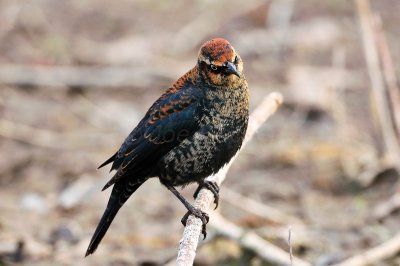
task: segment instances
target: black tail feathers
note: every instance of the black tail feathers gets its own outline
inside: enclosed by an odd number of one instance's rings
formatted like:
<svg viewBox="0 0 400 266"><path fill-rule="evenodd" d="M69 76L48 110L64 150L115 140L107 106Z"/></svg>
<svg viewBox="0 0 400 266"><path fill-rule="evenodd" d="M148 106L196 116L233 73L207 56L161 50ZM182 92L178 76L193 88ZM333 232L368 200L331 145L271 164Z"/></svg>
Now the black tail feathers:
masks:
<svg viewBox="0 0 400 266"><path fill-rule="evenodd" d="M131 184L127 181L125 182L121 181L115 184L106 209L96 229L86 252L85 257L95 252L99 244L106 233L112 222L119 210L126 201L143 183Z"/></svg>
<svg viewBox="0 0 400 266"><path fill-rule="evenodd" d="M108 229L116 215L119 210L120 206L116 206L109 208L108 206L104 213L99 223L91 240L85 255L85 257L95 252L99 244L106 233Z"/></svg>

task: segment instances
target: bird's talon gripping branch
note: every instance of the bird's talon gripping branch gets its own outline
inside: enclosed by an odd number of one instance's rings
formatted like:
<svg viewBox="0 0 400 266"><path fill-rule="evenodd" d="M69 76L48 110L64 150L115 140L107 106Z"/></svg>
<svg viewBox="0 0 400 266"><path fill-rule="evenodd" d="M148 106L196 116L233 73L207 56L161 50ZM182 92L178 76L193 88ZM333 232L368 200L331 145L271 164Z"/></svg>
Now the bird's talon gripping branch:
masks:
<svg viewBox="0 0 400 266"><path fill-rule="evenodd" d="M198 187L195 192L193 196L196 199L199 193L202 188L205 188L212 192L214 196L214 200L215 208L213 209L217 209L219 202L219 187L217 183L212 181L204 180Z"/></svg>
<svg viewBox="0 0 400 266"><path fill-rule="evenodd" d="M196 208L191 209L193 210L188 210L188 211L183 217L181 220L182 224L185 226L186 226L188 217L191 215L193 215L198 218L202 221L202 227L203 241L206 237L207 235L206 229L206 225L209 221L209 215L206 213Z"/></svg>

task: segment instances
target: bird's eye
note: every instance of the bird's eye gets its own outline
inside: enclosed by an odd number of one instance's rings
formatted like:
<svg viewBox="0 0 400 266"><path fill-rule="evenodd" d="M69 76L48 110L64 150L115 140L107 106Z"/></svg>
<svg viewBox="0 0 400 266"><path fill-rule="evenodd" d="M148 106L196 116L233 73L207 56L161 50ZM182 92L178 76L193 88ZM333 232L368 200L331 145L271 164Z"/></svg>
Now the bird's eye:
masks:
<svg viewBox="0 0 400 266"><path fill-rule="evenodd" d="M211 63L210 68L215 71L218 69L216 65L212 64Z"/></svg>
<svg viewBox="0 0 400 266"><path fill-rule="evenodd" d="M236 64L238 60L238 58L239 57L235 56L234 63Z"/></svg>

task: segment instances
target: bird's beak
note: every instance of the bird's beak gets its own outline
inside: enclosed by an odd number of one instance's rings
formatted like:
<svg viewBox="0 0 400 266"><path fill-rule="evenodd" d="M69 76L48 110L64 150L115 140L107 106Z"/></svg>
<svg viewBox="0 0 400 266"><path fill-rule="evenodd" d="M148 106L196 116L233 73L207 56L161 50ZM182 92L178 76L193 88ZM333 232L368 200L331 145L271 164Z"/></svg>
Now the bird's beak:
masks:
<svg viewBox="0 0 400 266"><path fill-rule="evenodd" d="M233 74L240 78L240 76L239 72L238 72L236 67L235 64L231 63L233 62L228 62L226 66L227 68L226 67L226 72L230 74Z"/></svg>

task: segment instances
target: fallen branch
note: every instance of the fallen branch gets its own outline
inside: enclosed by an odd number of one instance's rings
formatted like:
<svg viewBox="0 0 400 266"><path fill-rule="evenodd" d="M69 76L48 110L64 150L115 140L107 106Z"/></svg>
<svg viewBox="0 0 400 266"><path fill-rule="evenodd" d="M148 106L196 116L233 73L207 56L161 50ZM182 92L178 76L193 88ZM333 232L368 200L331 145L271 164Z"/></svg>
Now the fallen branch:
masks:
<svg viewBox="0 0 400 266"><path fill-rule="evenodd" d="M63 139L60 133L53 131L42 129L35 128L28 125L21 124L8 120L4 119L0 119L0 137L8 138L37 146L54 149L66 149L65 142L60 142L60 139Z"/></svg>
<svg viewBox="0 0 400 266"><path fill-rule="evenodd" d="M177 258L177 265L182 266L193 265L202 225L201 220L191 215L190 215L183 233L183 237L180 243L180 247ZM258 129L277 109L282 102L282 96L278 93L272 93L267 96L254 112L251 114L246 136L242 147L250 140ZM207 212L213 200L213 195L208 189L202 189L195 201L194 206L205 212ZM226 174L237 155L232 158L230 162L223 167L217 174L208 177L207 180L215 182L219 185L224 181Z"/></svg>
<svg viewBox="0 0 400 266"><path fill-rule="evenodd" d="M217 231L220 234L236 241L242 246L255 252L259 257L265 261L274 265L285 266L291 265L291 261L293 260L293 265L300 266L311 266L310 263L298 258L265 240L253 232L249 231L246 232L245 230L227 220L220 215L216 213L211 217L210 223Z"/></svg>
<svg viewBox="0 0 400 266"><path fill-rule="evenodd" d="M251 214L276 224L297 224L301 225L304 223L296 217L287 214L279 210L266 205L259 202L250 198L244 196L228 188L224 188L224 190L221 196L222 199L230 204Z"/></svg>
<svg viewBox="0 0 400 266"><path fill-rule="evenodd" d="M400 145L397 139L395 129L391 119L391 111L389 108L390 105L387 98L386 93L383 75L380 66L380 60L374 34L375 30L374 29L372 13L368 0L356 0L356 3L359 17L364 50L364 54L366 59L368 71L370 77L372 90L371 92L375 103L382 136L385 147L385 152L390 159L396 166L398 171L400 168Z"/></svg>
<svg viewBox="0 0 400 266"><path fill-rule="evenodd" d="M193 18L175 34L172 40L172 44L169 48L176 52L182 53L190 51L194 49L206 38L214 35L217 25L224 25L224 23L258 8L265 3L264 1L256 0L248 0L245 5L241 5L241 8L239 9L232 5L227 5L222 2L216 2L204 3L205 5L203 11L198 16ZM219 5L223 5L224 12L224 16L220 16L218 13L220 9L216 7ZM209 27L210 24L215 25L214 27ZM196 35L192 33L196 31ZM208 21L208 24L203 22Z"/></svg>
<svg viewBox="0 0 400 266"><path fill-rule="evenodd" d="M385 218L395 211L399 209L400 209L400 191L398 192L397 192L393 195L387 200L379 204L373 209L372 214L375 219L380 220L384 219Z"/></svg>
<svg viewBox="0 0 400 266"><path fill-rule="evenodd" d="M72 151L82 149L83 147L88 148L92 148L85 139L80 139L79 136L80 132L66 132L62 133L57 131L46 129L42 129L25 124L19 123L5 119L0 119L0 137L18 141L28 144L44 148L59 150ZM94 146L98 149L99 145Z"/></svg>
<svg viewBox="0 0 400 266"><path fill-rule="evenodd" d="M288 244L289 248L290 260L290 266L293 266L293 259L294 259L292 247L291 232L291 226L289 226L288 231Z"/></svg>
<svg viewBox="0 0 400 266"><path fill-rule="evenodd" d="M44 66L26 65L4 64L0 66L0 83L17 86L50 87L63 87L67 86L74 87L108 87L112 88L125 87L148 87L155 84L154 81L163 78L168 80L172 80L171 70L167 68L163 69L148 69L136 67L107 67L85 66Z"/></svg>
<svg viewBox="0 0 400 266"><path fill-rule="evenodd" d="M374 14L373 19L373 24L375 31L375 37L377 44L378 51L381 59L383 75L388 89L388 94L391 104L393 118L397 131L397 135L400 139L400 89L398 85L398 82L394 65L390 51L389 47L382 24L382 17L378 14Z"/></svg>
<svg viewBox="0 0 400 266"><path fill-rule="evenodd" d="M397 235L385 242L375 247L355 256L348 259L340 263L332 265L335 266L355 266L374 265L379 262L383 260L391 257L396 255L400 250L400 232Z"/></svg>
<svg viewBox="0 0 400 266"><path fill-rule="evenodd" d="M381 61L383 74L388 90L388 95L391 105L393 123L397 134L397 140L400 141L400 89L393 61L386 36L383 28L381 15L375 13L373 17L373 24L375 31L375 35L377 46ZM390 199L385 202L380 204L374 209L373 214L376 218L380 220L391 214L394 211L400 208L400 192L396 192ZM397 160L396 167L397 165L397 171L400 172L400 165ZM400 143L398 147L400 150ZM400 153L399 149L398 153Z"/></svg>

